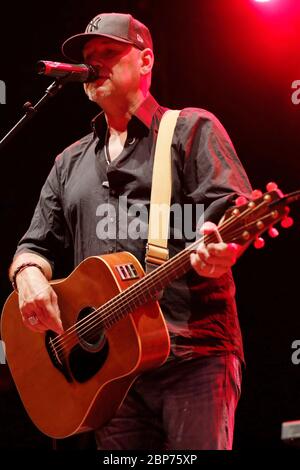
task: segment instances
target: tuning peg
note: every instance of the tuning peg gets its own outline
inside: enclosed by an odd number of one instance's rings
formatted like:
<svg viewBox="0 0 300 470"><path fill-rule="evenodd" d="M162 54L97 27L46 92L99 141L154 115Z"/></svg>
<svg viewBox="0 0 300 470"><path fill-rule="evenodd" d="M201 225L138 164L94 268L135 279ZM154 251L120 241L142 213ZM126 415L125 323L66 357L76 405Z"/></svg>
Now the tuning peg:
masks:
<svg viewBox="0 0 300 470"><path fill-rule="evenodd" d="M262 195L262 191L258 190L253 190L251 194L251 199L254 200L260 198Z"/></svg>
<svg viewBox="0 0 300 470"><path fill-rule="evenodd" d="M238 207L243 205L247 203L248 202L246 197L242 196L239 196L235 201L235 205Z"/></svg>
<svg viewBox="0 0 300 470"><path fill-rule="evenodd" d="M294 222L293 218L286 216L282 219L281 224L281 226L284 228L290 228L294 223Z"/></svg>
<svg viewBox="0 0 300 470"><path fill-rule="evenodd" d="M282 197L284 196L283 192L279 189L277 184L273 182L271 182L267 184L266 188L268 192L275 191L277 191L278 195Z"/></svg>
<svg viewBox="0 0 300 470"><path fill-rule="evenodd" d="M260 238L256 238L254 242L254 247L257 249L261 249L265 246L265 242L263 238L259 237Z"/></svg>
<svg viewBox="0 0 300 470"><path fill-rule="evenodd" d="M271 238L276 238L279 234L279 233L277 229L272 227L272 228L269 229L268 233Z"/></svg>
<svg viewBox="0 0 300 470"><path fill-rule="evenodd" d="M266 186L267 191L270 192L278 189L278 185L277 184L273 182L269 182Z"/></svg>

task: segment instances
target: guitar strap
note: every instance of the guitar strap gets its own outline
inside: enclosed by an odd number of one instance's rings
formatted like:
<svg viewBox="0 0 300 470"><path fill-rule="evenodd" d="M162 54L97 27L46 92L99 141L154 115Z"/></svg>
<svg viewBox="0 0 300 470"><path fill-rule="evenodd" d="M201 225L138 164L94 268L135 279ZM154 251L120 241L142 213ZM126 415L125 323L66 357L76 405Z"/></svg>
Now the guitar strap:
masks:
<svg viewBox="0 0 300 470"><path fill-rule="evenodd" d="M154 157L149 218L148 241L146 248L145 264L147 274L155 268L165 262L169 257L168 243L170 211L170 206L172 187L171 147L174 132L176 124L180 111L176 110L167 110L164 114L160 122Z"/></svg>

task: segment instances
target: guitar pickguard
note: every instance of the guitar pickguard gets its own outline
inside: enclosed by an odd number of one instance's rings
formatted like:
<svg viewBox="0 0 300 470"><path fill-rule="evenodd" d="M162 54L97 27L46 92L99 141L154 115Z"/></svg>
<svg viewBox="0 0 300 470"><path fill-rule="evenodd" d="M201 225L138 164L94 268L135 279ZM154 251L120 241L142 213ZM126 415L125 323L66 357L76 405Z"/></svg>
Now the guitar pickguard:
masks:
<svg viewBox="0 0 300 470"><path fill-rule="evenodd" d="M78 341L67 354L64 348L59 347L55 341L57 335L49 330L46 335L46 347L51 360L55 368L59 370L65 377L68 382L77 381L75 382L84 383L92 377L101 369L107 358L109 350L109 344L103 328L91 332L88 328L86 332L82 326L76 332L76 337ZM91 307L86 307L79 312L77 323L82 324L84 318L92 314L95 308Z"/></svg>

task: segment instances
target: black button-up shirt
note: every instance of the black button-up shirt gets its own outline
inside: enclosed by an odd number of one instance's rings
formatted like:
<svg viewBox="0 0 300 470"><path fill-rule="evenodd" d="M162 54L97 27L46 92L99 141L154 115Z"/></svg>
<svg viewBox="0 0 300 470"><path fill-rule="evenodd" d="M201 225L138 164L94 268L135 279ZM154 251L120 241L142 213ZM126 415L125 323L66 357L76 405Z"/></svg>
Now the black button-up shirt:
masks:
<svg viewBox="0 0 300 470"><path fill-rule="evenodd" d="M17 253L28 251L34 252L46 258L57 274L63 268L65 274L88 256L129 250L144 265L154 150L160 120L165 110L149 95L129 122L127 139L122 153L109 164L105 150L107 127L105 116L101 112L93 121L93 132L67 148L58 156L42 190L30 227L18 245ZM171 257L182 249L191 241L203 206L205 210L205 220L218 221L237 195L249 195L250 187L247 177L226 132L214 115L202 109L186 108L180 112L172 143L172 204L183 209L182 215L171 217L169 248ZM183 277L175 281L165 289L160 303L170 331L173 354L185 357L195 355L222 354L228 350L243 358L242 343L234 298L235 288L230 272L218 279L201 278L192 269Z"/></svg>

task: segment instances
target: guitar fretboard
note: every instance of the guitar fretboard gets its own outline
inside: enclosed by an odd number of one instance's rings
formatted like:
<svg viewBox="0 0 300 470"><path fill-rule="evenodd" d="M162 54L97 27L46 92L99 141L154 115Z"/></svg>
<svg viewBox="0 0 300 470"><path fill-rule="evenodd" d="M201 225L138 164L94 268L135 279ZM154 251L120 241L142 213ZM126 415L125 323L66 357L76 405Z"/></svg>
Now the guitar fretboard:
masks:
<svg viewBox="0 0 300 470"><path fill-rule="evenodd" d="M133 285L118 295L113 299L105 304L99 311L101 322L105 328L109 328L126 316L129 313L135 310L144 304L152 300L156 299L160 291L168 285L174 280L184 275L190 268L190 254L194 249L189 247L178 254L162 265L155 269ZM196 241L198 245L200 240Z"/></svg>

